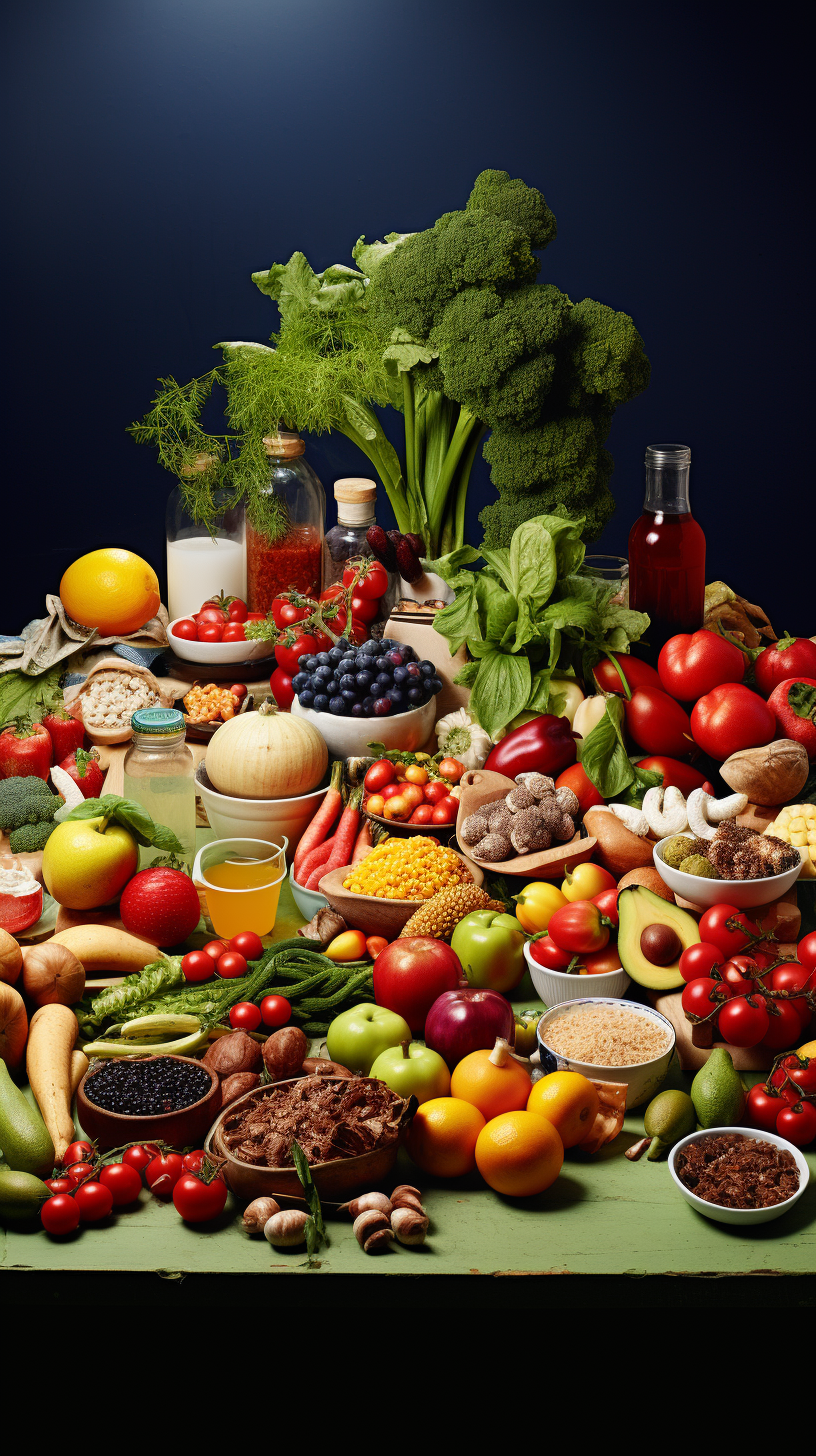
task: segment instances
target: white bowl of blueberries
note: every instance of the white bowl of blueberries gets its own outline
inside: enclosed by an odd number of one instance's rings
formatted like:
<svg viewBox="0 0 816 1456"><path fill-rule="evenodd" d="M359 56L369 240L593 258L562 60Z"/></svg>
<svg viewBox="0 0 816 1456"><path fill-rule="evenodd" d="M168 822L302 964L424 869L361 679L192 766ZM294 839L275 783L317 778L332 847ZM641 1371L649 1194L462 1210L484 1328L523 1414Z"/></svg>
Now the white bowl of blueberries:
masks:
<svg viewBox="0 0 816 1456"><path fill-rule="evenodd" d="M342 637L330 651L299 658L299 671L291 680L296 695L290 712L309 721L319 730L334 758L363 754L369 741L380 741L385 747L411 751L421 748L430 736L434 722L436 694L443 688L436 666L428 660L419 660L412 647L391 639L373 640L355 647Z"/></svg>

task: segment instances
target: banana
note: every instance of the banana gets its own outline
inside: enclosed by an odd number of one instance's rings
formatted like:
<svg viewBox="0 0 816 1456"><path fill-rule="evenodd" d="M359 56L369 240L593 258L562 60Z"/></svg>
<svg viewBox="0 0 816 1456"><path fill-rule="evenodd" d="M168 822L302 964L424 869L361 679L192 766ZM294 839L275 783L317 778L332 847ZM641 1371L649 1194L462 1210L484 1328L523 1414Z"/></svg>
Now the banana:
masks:
<svg viewBox="0 0 816 1456"><path fill-rule="evenodd" d="M110 926L89 923L62 931L54 935L48 943L63 945L73 952L82 965L88 978L105 972L123 975L141 972L146 965L168 958L152 944Z"/></svg>

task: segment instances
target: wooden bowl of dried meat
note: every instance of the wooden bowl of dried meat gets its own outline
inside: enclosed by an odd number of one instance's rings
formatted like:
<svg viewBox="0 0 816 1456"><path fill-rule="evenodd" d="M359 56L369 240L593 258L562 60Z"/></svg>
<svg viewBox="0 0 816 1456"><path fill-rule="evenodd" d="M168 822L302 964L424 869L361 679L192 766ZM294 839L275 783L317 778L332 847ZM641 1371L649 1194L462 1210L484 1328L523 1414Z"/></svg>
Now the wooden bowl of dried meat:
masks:
<svg viewBox="0 0 816 1456"><path fill-rule="evenodd" d="M391 1174L401 1140L417 1107L416 1098L402 1099L378 1080L360 1077L301 1077L257 1087L224 1109L209 1132L205 1147L224 1160L223 1174L234 1195L247 1200L266 1195L302 1198L303 1190L289 1151L295 1137L309 1160L313 1181L321 1198L342 1201L360 1189L372 1187Z"/></svg>

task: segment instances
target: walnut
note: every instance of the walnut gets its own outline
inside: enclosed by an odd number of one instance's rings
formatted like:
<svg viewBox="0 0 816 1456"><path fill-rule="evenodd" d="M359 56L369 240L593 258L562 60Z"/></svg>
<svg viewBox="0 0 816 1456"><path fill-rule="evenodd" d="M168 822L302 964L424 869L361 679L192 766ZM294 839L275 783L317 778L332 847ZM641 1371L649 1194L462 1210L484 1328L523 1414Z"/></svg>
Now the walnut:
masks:
<svg viewBox="0 0 816 1456"><path fill-rule="evenodd" d="M490 831L472 850L474 858L491 862L495 862L507 859L511 857L513 845L510 838L503 834Z"/></svg>

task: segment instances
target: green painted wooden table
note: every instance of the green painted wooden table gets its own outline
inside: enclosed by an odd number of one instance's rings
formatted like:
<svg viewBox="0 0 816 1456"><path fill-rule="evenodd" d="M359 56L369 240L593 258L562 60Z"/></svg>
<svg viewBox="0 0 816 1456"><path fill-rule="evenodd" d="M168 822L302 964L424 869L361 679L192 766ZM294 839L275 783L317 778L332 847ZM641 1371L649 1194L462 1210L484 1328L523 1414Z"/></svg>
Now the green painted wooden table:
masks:
<svg viewBox="0 0 816 1456"><path fill-rule="evenodd" d="M642 1131L642 1110L627 1116L623 1133L595 1157L568 1151L560 1178L544 1195L526 1200L505 1199L486 1188L477 1177L448 1182L422 1177L402 1151L394 1181L419 1182L432 1223L427 1245L416 1250L396 1246L377 1258L363 1255L346 1221L329 1221L329 1244L311 1265L302 1252L277 1252L261 1238L247 1238L241 1227L239 1205L231 1198L220 1220L203 1230L185 1225L169 1206L143 1192L138 1205L101 1227L58 1241L37 1230L3 1232L0 1271L72 1275L86 1279L92 1275L151 1274L154 1299L157 1273L175 1281L196 1276L222 1276L234 1288L252 1274L339 1275L364 1303L367 1286L380 1288L383 1303L407 1294L421 1304L445 1288L445 1303L454 1302L469 1276L468 1299L499 1275L590 1276L582 1285L584 1299L606 1287L611 1304L630 1303L625 1286L640 1282L636 1302L643 1302L643 1277L664 1289L680 1275L715 1281L746 1275L781 1276L765 1283L799 1291L785 1298L809 1305L816 1271L816 1177L793 1211L776 1222L743 1231L700 1217L683 1202L672 1183L666 1163L630 1162L622 1153ZM290 935L302 922L285 884L274 939ZM558 1304L576 1302L575 1282L569 1280L556 1298L549 1284L547 1298ZM417 1274L442 1276L438 1285L423 1279L418 1291L413 1280ZM15 1285L21 1303L33 1283L23 1279ZM286 1281L287 1303L298 1299L291 1281ZM670 1286L659 1302L674 1302ZM809 1154L811 1173L816 1175L816 1154ZM677 1071L678 1086L691 1080Z"/></svg>

